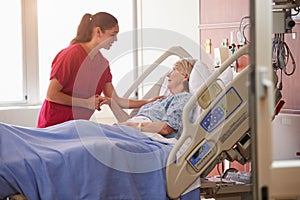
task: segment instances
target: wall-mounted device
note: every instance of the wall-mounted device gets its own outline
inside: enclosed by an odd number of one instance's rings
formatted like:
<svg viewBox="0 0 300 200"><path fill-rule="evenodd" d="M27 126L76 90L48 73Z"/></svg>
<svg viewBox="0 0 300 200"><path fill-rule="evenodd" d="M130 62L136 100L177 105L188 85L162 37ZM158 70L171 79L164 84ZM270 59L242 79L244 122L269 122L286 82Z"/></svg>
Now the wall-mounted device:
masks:
<svg viewBox="0 0 300 200"><path fill-rule="evenodd" d="M292 29L295 25L296 24L293 18L291 18L299 13L300 0L273 0L273 32L274 34L281 33L292 33Z"/></svg>

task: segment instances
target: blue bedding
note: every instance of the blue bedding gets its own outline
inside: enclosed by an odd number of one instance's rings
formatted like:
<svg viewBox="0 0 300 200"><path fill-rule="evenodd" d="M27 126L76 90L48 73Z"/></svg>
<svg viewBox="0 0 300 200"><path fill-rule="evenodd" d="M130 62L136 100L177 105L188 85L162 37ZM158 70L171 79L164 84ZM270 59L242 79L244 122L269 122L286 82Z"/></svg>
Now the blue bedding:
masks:
<svg viewBox="0 0 300 200"><path fill-rule="evenodd" d="M11 194L21 193L30 200L55 200L78 199L97 200L101 199L108 200L135 199L148 200L162 200L167 199L165 177L165 163L172 146L169 144L152 140L133 128L124 126L112 126L84 120L74 120L43 129L23 127L0 123L0 200ZM187 194L183 199L200 199L200 192L196 190Z"/></svg>

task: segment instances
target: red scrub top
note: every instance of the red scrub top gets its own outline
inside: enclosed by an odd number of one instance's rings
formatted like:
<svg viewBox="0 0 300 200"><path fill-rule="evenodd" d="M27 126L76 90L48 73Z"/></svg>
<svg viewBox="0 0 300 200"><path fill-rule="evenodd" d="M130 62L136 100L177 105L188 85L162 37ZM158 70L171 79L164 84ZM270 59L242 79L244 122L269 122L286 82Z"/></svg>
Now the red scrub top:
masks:
<svg viewBox="0 0 300 200"><path fill-rule="evenodd" d="M50 79L56 78L63 87L62 92L71 96L81 98L88 98L96 94L101 94L106 83L112 81L112 74L111 74L108 60L99 51L92 59L87 53L83 47L79 44L73 44L59 52L53 61L52 64ZM94 110L78 107L73 107L55 103L45 100L40 111L38 122L38 127L41 128L61 123L69 120L78 119L84 119L88 120L94 112Z"/></svg>

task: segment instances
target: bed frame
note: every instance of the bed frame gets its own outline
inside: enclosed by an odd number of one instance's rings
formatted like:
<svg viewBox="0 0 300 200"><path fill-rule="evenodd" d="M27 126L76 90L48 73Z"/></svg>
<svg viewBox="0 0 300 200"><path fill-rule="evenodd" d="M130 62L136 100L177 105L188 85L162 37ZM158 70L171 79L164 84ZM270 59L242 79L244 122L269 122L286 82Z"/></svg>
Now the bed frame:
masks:
<svg viewBox="0 0 300 200"><path fill-rule="evenodd" d="M168 195L172 198L176 199L190 186L200 177L205 177L219 163L226 159L230 161L237 161L242 164L249 162L251 158L250 153L250 143L251 135L249 130L248 97L248 92L247 88L249 79L250 67L244 69L225 87L220 86L218 82L219 77L227 68L231 67L233 62L243 55L249 54L249 46L244 46L228 59L206 80L206 84L203 84L190 100L184 109L183 118L184 127L183 133L171 152L168 159L166 171L167 187ZM180 46L176 46L169 49L148 68L144 72L128 90L125 94L125 98L129 97L143 80L164 60L171 55L175 55L180 58L192 56ZM189 114L196 103L204 111L194 123L189 122ZM158 95L164 79L163 76L143 98L146 99ZM218 121L212 126L207 125L208 121L211 117L216 117Z"/></svg>

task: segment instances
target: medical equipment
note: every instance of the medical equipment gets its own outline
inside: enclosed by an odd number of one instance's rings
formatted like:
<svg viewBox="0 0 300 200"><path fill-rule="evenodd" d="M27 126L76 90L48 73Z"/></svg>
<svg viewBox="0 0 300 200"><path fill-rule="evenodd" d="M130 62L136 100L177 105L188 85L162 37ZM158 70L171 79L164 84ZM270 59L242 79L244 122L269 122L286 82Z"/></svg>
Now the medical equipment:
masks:
<svg viewBox="0 0 300 200"><path fill-rule="evenodd" d="M298 0L273 0L273 33L291 33L292 29L295 25L296 24L292 17L298 15L300 10L299 11L300 1Z"/></svg>
<svg viewBox="0 0 300 200"><path fill-rule="evenodd" d="M274 35L272 47L272 62L274 70L281 70L280 80L278 87L280 90L283 88L282 77L283 73L288 76L294 74L296 67L296 63L293 55L288 45L284 39L286 33L293 34L292 29L296 24L293 17L299 14L300 10L300 0L273 0L273 12L272 10L273 18L273 31ZM291 59L292 69L287 69L288 64Z"/></svg>
<svg viewBox="0 0 300 200"><path fill-rule="evenodd" d="M296 69L296 64L295 59L288 45L285 41L285 34L293 34L293 37L296 37L296 33L293 33L293 29L296 24L294 18L299 14L300 10L300 0L273 0L272 10L273 26L273 33L274 35L272 45L272 59L273 69L276 71L280 70L280 80L278 86L279 90L282 90L283 86L282 79L282 74L289 76L293 75ZM245 29L250 28L250 22L248 22L251 16L246 16L241 19L240 26L240 32L243 37L238 40L243 41L247 41L245 42L250 43L249 39L246 38ZM291 67L288 70L288 64L291 63Z"/></svg>

